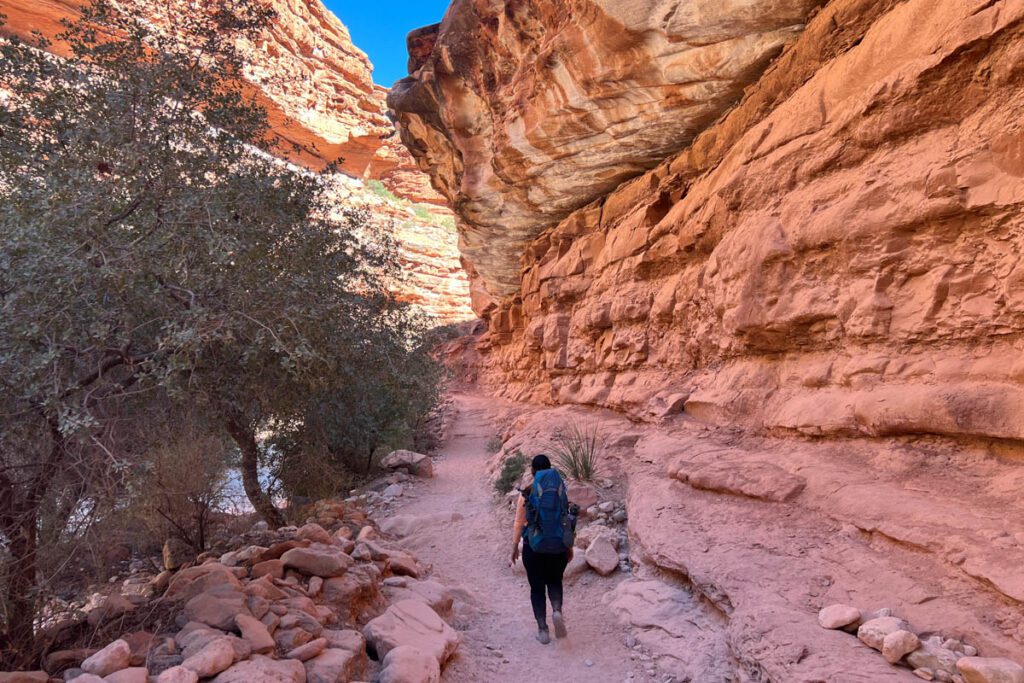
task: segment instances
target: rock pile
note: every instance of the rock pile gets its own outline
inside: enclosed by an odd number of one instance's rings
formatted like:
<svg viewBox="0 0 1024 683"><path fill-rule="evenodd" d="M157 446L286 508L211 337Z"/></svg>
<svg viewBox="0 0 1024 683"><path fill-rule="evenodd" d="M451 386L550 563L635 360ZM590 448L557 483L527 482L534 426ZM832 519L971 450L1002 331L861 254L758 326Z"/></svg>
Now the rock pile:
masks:
<svg viewBox="0 0 1024 683"><path fill-rule="evenodd" d="M320 501L304 525L271 531L259 524L246 538L258 537L262 543L243 546L196 564L189 562L166 578L164 594L152 602L171 608L174 631L129 633L100 649L81 649L52 652L46 659L46 671L0 675L0 680L45 680L57 676L83 683L195 683L203 678L218 683L265 681L285 683L336 683L379 674L366 655L385 660L380 680L411 682L439 681L439 673L460 644L460 636L441 618L450 614L453 596L443 584L421 578L426 573L415 557L386 541L360 508L346 502ZM134 604L116 595L95 609L101 622L113 611L136 608Z"/></svg>
<svg viewBox="0 0 1024 683"><path fill-rule="evenodd" d="M1024 667L1012 660L996 657L980 657L978 649L955 638L946 638L939 634L917 634L905 620L893 615L891 609L885 608L872 613L866 613L853 606L837 604L824 607L818 614L819 623L823 628L845 631L856 635L861 642L880 653L890 664L909 667L916 676L924 680L946 683L1024 683Z"/></svg>

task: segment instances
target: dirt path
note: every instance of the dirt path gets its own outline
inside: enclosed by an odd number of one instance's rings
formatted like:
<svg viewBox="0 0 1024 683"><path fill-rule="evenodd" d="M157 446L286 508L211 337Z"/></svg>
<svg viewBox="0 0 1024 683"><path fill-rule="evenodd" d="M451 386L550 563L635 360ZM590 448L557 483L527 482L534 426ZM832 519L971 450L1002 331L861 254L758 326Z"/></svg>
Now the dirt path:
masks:
<svg viewBox="0 0 1024 683"><path fill-rule="evenodd" d="M534 640L535 625L530 608L528 584L520 562L515 570L509 567L510 523L494 503L493 491L485 480L487 457L485 445L498 429L488 420L487 399L460 394L456 399L459 413L448 441L441 450L443 457L435 466L435 478L416 486L416 497L397 507L396 514L424 515L441 512L459 512L463 521L429 527L403 542L424 562L432 565L434 577L457 591L455 624L465 638L457 656L449 663L443 678L445 682L541 681L559 683L651 680L644 674L645 662L626 645L626 634L600 598L622 578L603 579L590 572L566 584L565 613L570 637L545 646Z"/></svg>

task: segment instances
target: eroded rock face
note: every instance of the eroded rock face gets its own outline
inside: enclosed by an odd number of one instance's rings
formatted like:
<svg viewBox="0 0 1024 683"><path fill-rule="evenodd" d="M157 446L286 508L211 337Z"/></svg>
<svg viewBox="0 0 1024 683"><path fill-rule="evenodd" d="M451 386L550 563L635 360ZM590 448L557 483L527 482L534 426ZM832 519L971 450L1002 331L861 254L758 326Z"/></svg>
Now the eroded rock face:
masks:
<svg viewBox="0 0 1024 683"><path fill-rule="evenodd" d="M533 237L571 212L657 164L681 148L732 105L780 51L797 36L807 15L822 0L780 0L768 3L751 0L554 0L523 2L455 0L440 26L412 33L409 42L413 75L395 84L388 102L398 114L403 140L464 221L461 249L493 295L509 295L519 287L519 256Z"/></svg>
<svg viewBox="0 0 1024 683"><path fill-rule="evenodd" d="M1024 114L1024 94L1019 87L1024 54L1024 7L1015 2L832 0L809 22L803 34L749 90L741 103L679 154L578 211L535 239L524 252L519 291L497 306L482 344L484 380L503 395L546 402L600 405L647 417L681 411L706 422L817 436L891 436L921 434L1007 439L1023 439L1020 338L1024 323L1019 254L1024 244L1024 139L1019 124Z"/></svg>

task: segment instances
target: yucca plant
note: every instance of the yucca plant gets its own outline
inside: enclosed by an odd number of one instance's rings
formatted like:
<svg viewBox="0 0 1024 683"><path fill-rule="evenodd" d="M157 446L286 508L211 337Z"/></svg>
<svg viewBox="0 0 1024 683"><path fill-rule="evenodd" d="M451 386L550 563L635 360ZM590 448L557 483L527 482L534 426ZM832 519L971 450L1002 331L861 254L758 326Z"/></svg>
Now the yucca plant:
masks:
<svg viewBox="0 0 1024 683"><path fill-rule="evenodd" d="M570 478L579 481L589 481L595 477L603 448L597 423L582 424L574 421L553 435L550 447L558 468Z"/></svg>

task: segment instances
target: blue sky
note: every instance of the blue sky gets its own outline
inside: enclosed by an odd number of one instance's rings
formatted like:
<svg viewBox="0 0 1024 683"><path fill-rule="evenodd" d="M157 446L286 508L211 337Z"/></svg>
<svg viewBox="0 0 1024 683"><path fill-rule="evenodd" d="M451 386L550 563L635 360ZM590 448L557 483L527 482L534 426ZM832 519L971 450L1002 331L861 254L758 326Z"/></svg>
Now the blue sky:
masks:
<svg viewBox="0 0 1024 683"><path fill-rule="evenodd" d="M407 62L408 56L405 45L406 34L412 29L439 22L449 4L449 0L324 0L325 5L348 27L355 45L367 53L374 66L374 82L389 87L397 80L407 75Z"/></svg>

